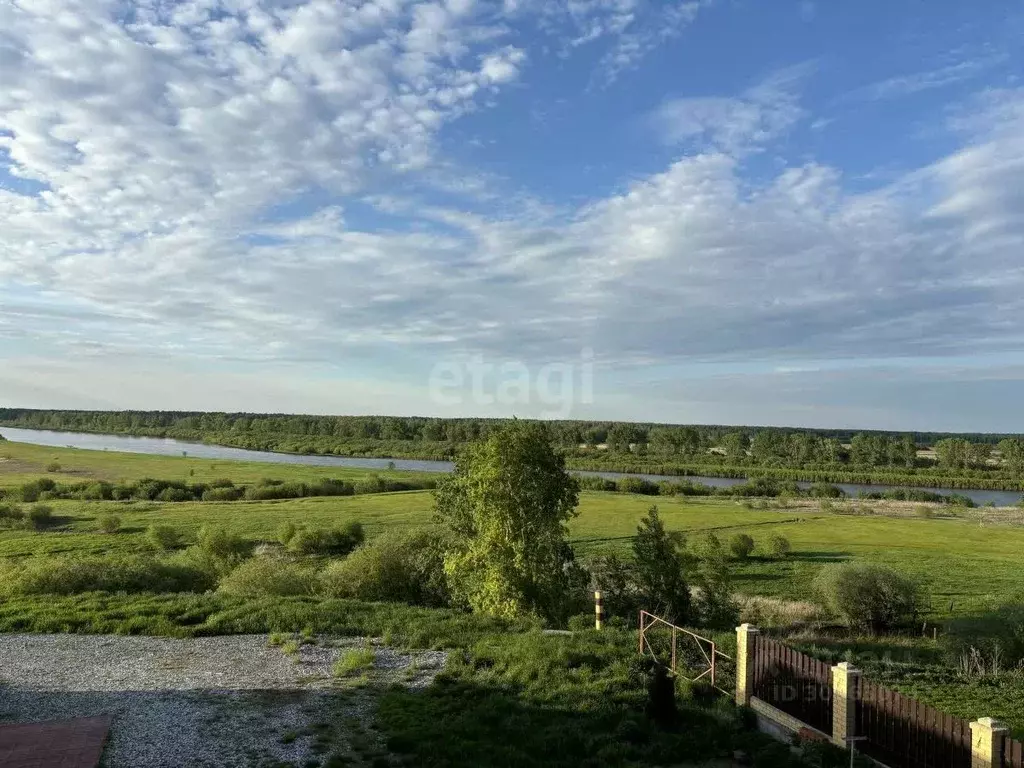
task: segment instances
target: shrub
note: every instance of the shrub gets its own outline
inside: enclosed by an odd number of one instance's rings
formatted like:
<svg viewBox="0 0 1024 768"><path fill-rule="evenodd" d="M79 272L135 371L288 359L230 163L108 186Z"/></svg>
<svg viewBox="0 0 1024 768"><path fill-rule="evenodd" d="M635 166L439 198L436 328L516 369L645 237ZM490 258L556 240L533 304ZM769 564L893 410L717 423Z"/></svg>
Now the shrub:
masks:
<svg viewBox="0 0 1024 768"><path fill-rule="evenodd" d="M736 559L743 560L747 559L755 549L755 543L752 537L747 534L741 533L737 533L730 539L729 548L732 554Z"/></svg>
<svg viewBox="0 0 1024 768"><path fill-rule="evenodd" d="M86 486L77 496L83 500L113 500L113 487L110 483L102 482L98 482Z"/></svg>
<svg viewBox="0 0 1024 768"><path fill-rule="evenodd" d="M292 521L285 521L278 529L278 540L283 546L287 546L289 543L295 536L298 530L297 526Z"/></svg>
<svg viewBox="0 0 1024 768"><path fill-rule="evenodd" d="M617 485L614 480L597 476L585 476L578 477L581 490L589 490L609 492L613 492L617 490Z"/></svg>
<svg viewBox="0 0 1024 768"><path fill-rule="evenodd" d="M126 485L116 485L111 488L111 498L114 500L130 500L135 494L136 488L132 485L128 484Z"/></svg>
<svg viewBox="0 0 1024 768"><path fill-rule="evenodd" d="M97 517L97 524L98 528L102 533L109 534L114 534L121 528L121 518L114 514L105 514Z"/></svg>
<svg viewBox="0 0 1024 768"><path fill-rule="evenodd" d="M53 520L52 512L52 508L46 505L40 504L35 504L29 511L27 516L29 524L36 530L40 530L51 524Z"/></svg>
<svg viewBox="0 0 1024 768"><path fill-rule="evenodd" d="M209 485L209 487L214 489L229 488L234 487L234 482L230 479L223 478L212 481Z"/></svg>
<svg viewBox="0 0 1024 768"><path fill-rule="evenodd" d="M767 544L768 554L773 557L781 559L786 557L791 553L792 549L791 544L788 539L780 534L774 534L769 537Z"/></svg>
<svg viewBox="0 0 1024 768"><path fill-rule="evenodd" d="M926 519L933 517L933 509L926 505L922 504L917 506L914 510L914 514L918 517Z"/></svg>
<svg viewBox="0 0 1024 768"><path fill-rule="evenodd" d="M20 489L20 494L22 501L29 503L38 501L43 493L51 491L56 487L56 483L52 479L46 478L42 478L37 480L23 484Z"/></svg>
<svg viewBox="0 0 1024 768"><path fill-rule="evenodd" d="M359 494L365 494L380 493L387 490L387 484L384 479L376 475L373 475L364 479L357 481L354 485L354 493Z"/></svg>
<svg viewBox="0 0 1024 768"><path fill-rule="evenodd" d="M852 628L876 633L907 625L918 616L921 599L917 585L910 579L891 569L881 565L851 562L827 566L816 577L814 587L825 608L848 623Z"/></svg>
<svg viewBox="0 0 1024 768"><path fill-rule="evenodd" d="M658 495L660 491L658 484L642 478L629 476L619 480L617 484L619 492L646 495Z"/></svg>
<svg viewBox="0 0 1024 768"><path fill-rule="evenodd" d="M248 500L268 500L298 498L306 495L306 486L301 483L289 483L285 484L280 481L272 481L272 484L262 484L270 482L265 480L259 485L250 487L245 490L244 498Z"/></svg>
<svg viewBox="0 0 1024 768"><path fill-rule="evenodd" d="M272 557L255 557L244 562L221 580L218 590L225 593L245 597L267 597L308 596L314 593L317 580L313 569Z"/></svg>
<svg viewBox="0 0 1024 768"><path fill-rule="evenodd" d="M0 525L15 527L21 525L24 519L24 512L20 507L9 504L0 505Z"/></svg>
<svg viewBox="0 0 1024 768"><path fill-rule="evenodd" d="M970 508L975 506L974 501L968 496L961 494L953 493L946 496L946 503L955 506Z"/></svg>
<svg viewBox="0 0 1024 768"><path fill-rule="evenodd" d="M844 494L843 490L836 486L826 483L814 483L805 491L806 495L812 498L827 499L832 499L841 498Z"/></svg>
<svg viewBox="0 0 1024 768"><path fill-rule="evenodd" d="M147 543L154 549L163 551L177 548L180 544L180 537L177 531L170 526L169 525L151 525L147 530L145 535Z"/></svg>
<svg viewBox="0 0 1024 768"><path fill-rule="evenodd" d="M290 540L288 544L288 550L296 554L311 555L345 555L351 552L364 541L364 534L362 526L359 522L352 522L339 529L299 529Z"/></svg>
<svg viewBox="0 0 1024 768"><path fill-rule="evenodd" d="M33 559L9 570L2 581L3 587L11 595L44 594L57 594L68 595L94 591L115 592L202 592L214 587L214 581L202 571L179 564L161 561L149 556L132 555L128 556L67 558L50 557Z"/></svg>
<svg viewBox="0 0 1024 768"><path fill-rule="evenodd" d="M178 487L166 487L157 494L155 500L163 502L183 502L193 500L193 495L187 489Z"/></svg>
<svg viewBox="0 0 1024 768"><path fill-rule="evenodd" d="M227 501L235 501L241 498L245 492L245 488L231 487L211 487L204 491L201 498L203 502L218 501L224 502Z"/></svg>
<svg viewBox="0 0 1024 768"><path fill-rule="evenodd" d="M355 489L352 484L342 480L328 478L324 478L311 484L306 487L306 494L309 496L348 496L355 494Z"/></svg>
<svg viewBox="0 0 1024 768"><path fill-rule="evenodd" d="M199 532L198 539L198 548L206 555L229 565L236 564L250 555L253 547L252 543L236 535L227 533L223 528L208 528L204 526Z"/></svg>
<svg viewBox="0 0 1024 768"><path fill-rule="evenodd" d="M56 462L50 462L46 467L46 471L52 473L60 472L62 468L60 463Z"/></svg>
<svg viewBox="0 0 1024 768"><path fill-rule="evenodd" d="M333 562L326 568L321 578L321 591L329 597L347 597L367 601L401 602L432 607L445 606L450 600L444 573L444 559L445 543L439 532L429 529L414 531L388 531L355 551L345 560Z"/></svg>

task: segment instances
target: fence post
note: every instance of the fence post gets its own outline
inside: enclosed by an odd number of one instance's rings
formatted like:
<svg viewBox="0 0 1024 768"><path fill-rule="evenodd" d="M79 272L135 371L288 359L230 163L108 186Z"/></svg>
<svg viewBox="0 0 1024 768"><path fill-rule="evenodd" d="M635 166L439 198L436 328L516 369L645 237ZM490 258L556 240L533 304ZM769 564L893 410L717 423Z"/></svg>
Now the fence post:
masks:
<svg viewBox="0 0 1024 768"><path fill-rule="evenodd" d="M1004 739L1010 730L1002 723L987 716L970 723L972 738L972 768L1002 768Z"/></svg>
<svg viewBox="0 0 1024 768"><path fill-rule="evenodd" d="M849 739L855 736L857 685L861 672L847 662L842 662L832 667L832 711L833 715L832 740L837 745L845 747L849 746Z"/></svg>
<svg viewBox="0 0 1024 768"><path fill-rule="evenodd" d="M754 646L759 630L748 622L737 627L736 685L735 700L737 705L744 706L749 705L752 694L754 679L754 659L755 651Z"/></svg>
<svg viewBox="0 0 1024 768"><path fill-rule="evenodd" d="M595 591L594 595L595 601L595 630L601 630L604 616L603 615L602 595L600 591Z"/></svg>

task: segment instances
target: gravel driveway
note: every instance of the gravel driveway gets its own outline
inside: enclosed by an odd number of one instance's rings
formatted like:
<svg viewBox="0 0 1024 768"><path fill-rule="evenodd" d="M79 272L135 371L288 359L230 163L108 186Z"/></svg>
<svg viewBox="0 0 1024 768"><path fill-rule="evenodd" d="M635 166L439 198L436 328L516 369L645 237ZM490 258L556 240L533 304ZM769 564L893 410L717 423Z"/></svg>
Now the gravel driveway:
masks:
<svg viewBox="0 0 1024 768"><path fill-rule="evenodd" d="M327 752L322 735L354 721L369 729L374 709L373 688L398 681L413 688L428 684L445 663L445 654L437 652L403 654L373 642L377 660L366 681L375 685L348 688L332 678L331 667L343 649L372 642L357 638L302 646L294 657L269 644L267 636L232 636L186 639L75 635L0 635L0 722L63 719L100 714L113 714L113 724L103 763L110 768L138 768L190 766L319 765L320 752ZM348 744L330 743L330 751L347 750Z"/></svg>

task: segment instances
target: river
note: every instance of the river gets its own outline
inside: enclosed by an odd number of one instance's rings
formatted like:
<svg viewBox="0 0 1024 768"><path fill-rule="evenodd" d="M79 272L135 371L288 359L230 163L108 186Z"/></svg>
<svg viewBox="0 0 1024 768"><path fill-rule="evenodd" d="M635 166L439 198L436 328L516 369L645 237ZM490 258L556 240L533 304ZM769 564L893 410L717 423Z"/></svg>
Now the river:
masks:
<svg viewBox="0 0 1024 768"><path fill-rule="evenodd" d="M429 472L450 472L454 465L448 461L302 455L257 451L209 444L185 442L167 438L140 437L25 429L0 426L0 434L10 441L49 446L157 455L180 456L184 453L191 457L318 466L333 466L384 470L392 466L398 470ZM678 482L688 480L715 487L728 487L744 483L747 479L697 476L691 477L597 471L576 471L580 475L618 479L629 476L642 478L657 482L665 480ZM956 493L971 498L976 505L982 506L991 502L999 506L1015 506L1021 499L1021 492L972 489L954 490L924 487L928 491L944 494ZM884 491L897 486L849 483L832 483L852 497L860 493ZM811 483L799 483L804 488Z"/></svg>

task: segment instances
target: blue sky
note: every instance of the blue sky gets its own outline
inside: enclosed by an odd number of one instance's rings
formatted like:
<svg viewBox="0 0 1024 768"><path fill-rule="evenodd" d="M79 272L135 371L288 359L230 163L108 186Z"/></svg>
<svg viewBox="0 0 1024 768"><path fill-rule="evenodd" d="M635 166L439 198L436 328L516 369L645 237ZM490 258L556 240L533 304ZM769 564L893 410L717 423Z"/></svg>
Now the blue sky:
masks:
<svg viewBox="0 0 1024 768"><path fill-rule="evenodd" d="M812 2L584 0L369 0L149 0L4 0L0 2L0 404L25 406L607 418L685 422L1024 431L1024 413L1015 402L1024 376L1024 51L1024 6L1019 2ZM515 396L495 396L512 375L521 378ZM459 373L438 396L438 370ZM584 361L593 385L583 393Z"/></svg>

